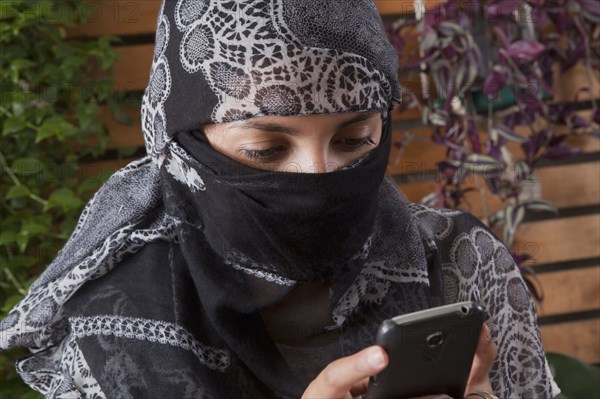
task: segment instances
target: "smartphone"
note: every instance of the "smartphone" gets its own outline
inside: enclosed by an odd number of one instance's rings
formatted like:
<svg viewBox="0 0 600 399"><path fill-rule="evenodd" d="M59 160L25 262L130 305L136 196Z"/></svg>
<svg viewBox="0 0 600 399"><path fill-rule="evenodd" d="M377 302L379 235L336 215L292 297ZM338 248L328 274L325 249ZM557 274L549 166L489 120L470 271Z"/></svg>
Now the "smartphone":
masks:
<svg viewBox="0 0 600 399"><path fill-rule="evenodd" d="M366 395L366 399L396 399L411 398L434 394L447 394L456 399L463 398L474 355L477 347L482 326L486 316L486 308L475 302L467 301L437 307L399 316L383 321L379 329L375 344L382 346L388 354L389 360L388 366L377 375L371 378Z"/></svg>

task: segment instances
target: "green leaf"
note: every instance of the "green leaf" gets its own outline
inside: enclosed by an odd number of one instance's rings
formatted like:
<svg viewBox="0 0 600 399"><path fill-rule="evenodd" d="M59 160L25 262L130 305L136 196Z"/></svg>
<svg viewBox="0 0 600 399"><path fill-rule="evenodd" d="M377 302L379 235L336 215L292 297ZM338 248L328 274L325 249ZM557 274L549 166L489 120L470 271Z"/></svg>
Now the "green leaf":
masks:
<svg viewBox="0 0 600 399"><path fill-rule="evenodd" d="M491 129L493 133L503 137L508 140L514 142L521 143L525 143L528 139L514 132L512 129L505 125L497 125Z"/></svg>
<svg viewBox="0 0 600 399"><path fill-rule="evenodd" d="M22 226L21 230L21 234L25 234L31 237L32 236L38 235L49 232L49 227L44 225L33 222L27 222Z"/></svg>
<svg viewBox="0 0 600 399"><path fill-rule="evenodd" d="M114 172L111 170L102 170L96 175L92 177L87 178L79 185L78 190L79 193L84 193L88 191L94 191L98 189Z"/></svg>
<svg viewBox="0 0 600 399"><path fill-rule="evenodd" d="M43 172L45 167L43 162L38 159L34 158L18 158L12 163L11 167L12 171L16 174L25 176L37 174Z"/></svg>
<svg viewBox="0 0 600 399"><path fill-rule="evenodd" d="M26 59L17 59L11 61L10 66L12 68L18 70L32 67L36 65L33 61Z"/></svg>
<svg viewBox="0 0 600 399"><path fill-rule="evenodd" d="M2 305L2 311L5 315L6 314L23 298L23 296L19 294L17 295L13 295L5 299L4 303Z"/></svg>
<svg viewBox="0 0 600 399"><path fill-rule="evenodd" d="M73 125L63 118L59 116L53 116L48 118L38 130L35 143L38 143L46 138L55 137L62 139L66 137L72 136L77 133L78 129Z"/></svg>
<svg viewBox="0 0 600 399"><path fill-rule="evenodd" d="M15 185L10 188L6 194L6 200L10 199L30 196L31 192L26 186L22 185Z"/></svg>
<svg viewBox="0 0 600 399"><path fill-rule="evenodd" d="M479 154L470 154L465 161L462 166L467 170L482 174L492 173L496 173L505 169L505 165L494 158L487 155Z"/></svg>
<svg viewBox="0 0 600 399"><path fill-rule="evenodd" d="M426 34L421 43L421 48L424 53L425 53L430 50L430 49L436 45L438 37L437 33L435 31L431 30Z"/></svg>
<svg viewBox="0 0 600 399"><path fill-rule="evenodd" d="M14 115L18 116L22 115L25 110L25 107L23 103L19 102L14 102L10 105L12 106L12 110Z"/></svg>
<svg viewBox="0 0 600 399"><path fill-rule="evenodd" d="M65 212L81 207L83 201L79 197L75 195L73 191L67 188L62 188L53 192L49 198L44 210L47 210L53 208L61 208Z"/></svg>
<svg viewBox="0 0 600 399"><path fill-rule="evenodd" d="M527 210L542 211L546 211L558 214L558 210L553 204L548 201L539 199L535 199L537 200L531 200L527 201L522 204L526 209Z"/></svg>
<svg viewBox="0 0 600 399"><path fill-rule="evenodd" d="M0 2L0 20L5 20L13 18L19 14L19 13L18 9L17 9L10 4L4 3L5 2Z"/></svg>
<svg viewBox="0 0 600 399"><path fill-rule="evenodd" d="M547 352L546 357L554 378L557 384L561 390L562 394L570 398L596 398L600 397L600 368L589 365L573 357L558 353Z"/></svg>
<svg viewBox="0 0 600 399"><path fill-rule="evenodd" d="M18 234L16 240L17 243L19 248L20 253L24 253L27 247L29 240L29 236L25 234Z"/></svg>
<svg viewBox="0 0 600 399"><path fill-rule="evenodd" d="M0 235L0 245L8 244L16 241L17 234L13 231L8 230L10 231L3 231Z"/></svg>
<svg viewBox="0 0 600 399"><path fill-rule="evenodd" d="M18 132L26 127L26 121L23 119L19 117L8 118L4 123L2 133L3 136Z"/></svg>

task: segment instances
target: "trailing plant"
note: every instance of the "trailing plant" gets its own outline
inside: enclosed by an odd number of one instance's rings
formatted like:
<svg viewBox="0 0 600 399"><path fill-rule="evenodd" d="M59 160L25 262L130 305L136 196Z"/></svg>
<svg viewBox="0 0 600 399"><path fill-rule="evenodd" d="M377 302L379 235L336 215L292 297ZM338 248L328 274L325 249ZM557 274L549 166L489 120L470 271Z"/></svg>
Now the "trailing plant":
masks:
<svg viewBox="0 0 600 399"><path fill-rule="evenodd" d="M32 281L51 260L70 234L86 201L107 177L93 169L85 168L83 162L98 157L105 151L108 135L101 119L101 104L114 108L117 101L111 96L114 83L110 76L110 69L118 56L110 43L116 39L106 36L95 38L68 38L64 28L84 23L92 11L87 1L11 0L0 2L0 147L0 320L23 297ZM24 351L0 353L0 398L32 398L40 395L23 385L14 370L14 362Z"/></svg>
<svg viewBox="0 0 600 399"><path fill-rule="evenodd" d="M600 68L600 4L591 0L498 0L492 1L448 0L426 11L421 0L416 2L416 14L387 25L390 39L398 50L402 70L421 74L422 93L408 88L408 107L419 107L424 123L434 127L432 141L446 148L446 159L437 165L437 190L422 200L431 206L469 209L466 193L475 190L482 194L483 220L490 228L502 226L503 242L512 249L518 226L529 213L539 211L556 212L555 207L540 196L535 170L542 162L570 157L581 151L568 143L569 137L579 135L600 136L600 110L597 103L598 93L590 92L597 84ZM573 67L582 65L587 85L566 102L556 102L552 84ZM534 283L531 268L523 263L532 256L517 248L513 253L535 298L541 301L542 295ZM488 209L486 193L498 197L504 206L492 214ZM585 118L581 111L583 107L589 109ZM400 141L395 144L401 148L407 141ZM588 101L580 101L583 96L590 97Z"/></svg>

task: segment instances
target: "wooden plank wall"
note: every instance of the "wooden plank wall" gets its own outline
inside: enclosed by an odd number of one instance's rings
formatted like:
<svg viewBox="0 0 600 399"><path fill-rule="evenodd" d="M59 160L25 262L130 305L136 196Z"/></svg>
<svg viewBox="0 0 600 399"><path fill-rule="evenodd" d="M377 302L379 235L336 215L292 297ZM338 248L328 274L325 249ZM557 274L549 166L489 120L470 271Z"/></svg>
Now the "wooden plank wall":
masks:
<svg viewBox="0 0 600 399"><path fill-rule="evenodd" d="M600 364L600 140L583 136L573 138L571 142L583 147L583 154L567 161L547 163L536 172L540 183L532 186L532 193L539 193L561 209L558 217L540 217L526 222L521 228L515 245L522 251L528 251L534 255L533 261L546 297L543 307L538 307L538 316L545 350L568 353L593 364ZM160 3L156 0L104 0L103 2L93 1L95 12L89 24L69 32L71 36L112 34L120 36L124 40L117 48L120 58L115 68L116 76L115 91L140 96L146 85L151 64L156 16ZM435 163L444 157L444 150L426 141L410 141L401 155L394 149L387 172L399 183L399 188L411 201L417 201L435 188ZM110 156L105 160L88 165L87 173L91 174L100 169L115 169L127 163L131 159L119 159L117 149L132 148L143 154L143 140L139 120L139 103L134 102L126 111L134 122L130 127L119 123L105 109L104 118L110 129ZM413 109L394 115L394 137L400 139L407 133L427 139L431 133L431 128L421 125L419 112ZM574 91L588 83L580 69L575 69L555 83L560 101L571 101ZM392 20L404 13L412 12L412 2L380 0L377 4L384 20ZM478 216L483 215L479 191L470 196L472 204L471 212ZM415 77L401 73L401 80L413 84L419 82ZM502 205L487 194L491 212ZM596 81L590 92L600 98L597 75ZM426 1L429 8L438 0Z"/></svg>

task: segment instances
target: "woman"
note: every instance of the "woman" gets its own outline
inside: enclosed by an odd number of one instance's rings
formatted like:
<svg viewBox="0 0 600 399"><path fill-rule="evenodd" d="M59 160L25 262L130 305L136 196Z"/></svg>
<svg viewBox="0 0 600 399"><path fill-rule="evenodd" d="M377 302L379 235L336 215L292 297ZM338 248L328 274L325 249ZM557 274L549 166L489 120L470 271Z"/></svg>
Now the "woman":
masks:
<svg viewBox="0 0 600 399"><path fill-rule="evenodd" d="M387 357L382 348L372 345L378 325L385 318L446 303L469 299L482 301L490 315L470 375L469 397L483 397L491 391L500 397L551 398L559 392L547 368L535 321L535 311L521 276L505 247L471 216L450 210L436 210L405 202L384 175L390 149L390 109L400 100L395 50L388 44L373 1L266 0L225 1L165 0L159 13L153 67L142 105L142 121L148 155L115 173L87 205L70 240L0 326L0 347L28 346L34 353L16 365L25 381L48 397L141 398L335 398L362 395L369 377L386 367Z"/></svg>

